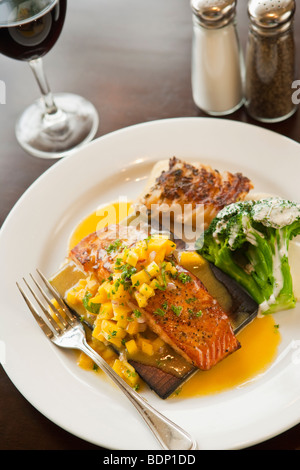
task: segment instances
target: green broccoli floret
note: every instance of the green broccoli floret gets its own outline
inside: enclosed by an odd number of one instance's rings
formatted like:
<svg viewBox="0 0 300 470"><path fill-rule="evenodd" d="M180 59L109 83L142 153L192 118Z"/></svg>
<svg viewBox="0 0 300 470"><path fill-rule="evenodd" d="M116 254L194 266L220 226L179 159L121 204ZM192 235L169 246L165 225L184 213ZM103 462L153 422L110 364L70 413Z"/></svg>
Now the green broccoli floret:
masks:
<svg viewBox="0 0 300 470"><path fill-rule="evenodd" d="M211 223L209 227L196 242L196 251L238 282L252 297L259 304L261 313L266 314L295 307L296 300L293 291L293 284L290 269L288 255L289 243L291 239L300 233L300 204L275 197L271 197L256 201L244 201L231 204L221 210Z"/></svg>

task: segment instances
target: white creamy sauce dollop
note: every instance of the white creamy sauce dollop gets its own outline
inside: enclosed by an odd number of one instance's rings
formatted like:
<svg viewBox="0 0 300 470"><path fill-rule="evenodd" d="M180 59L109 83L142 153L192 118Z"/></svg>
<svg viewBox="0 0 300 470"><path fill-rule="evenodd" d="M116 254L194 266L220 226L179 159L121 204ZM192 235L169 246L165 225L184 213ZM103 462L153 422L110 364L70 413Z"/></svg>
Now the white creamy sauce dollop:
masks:
<svg viewBox="0 0 300 470"><path fill-rule="evenodd" d="M288 207L282 204L282 199L273 197L265 200L267 204L260 204L254 205L253 210L253 218L256 222L260 222L267 226L271 226L275 228L281 228L288 225L292 224L299 216L300 212L300 204L289 205Z"/></svg>

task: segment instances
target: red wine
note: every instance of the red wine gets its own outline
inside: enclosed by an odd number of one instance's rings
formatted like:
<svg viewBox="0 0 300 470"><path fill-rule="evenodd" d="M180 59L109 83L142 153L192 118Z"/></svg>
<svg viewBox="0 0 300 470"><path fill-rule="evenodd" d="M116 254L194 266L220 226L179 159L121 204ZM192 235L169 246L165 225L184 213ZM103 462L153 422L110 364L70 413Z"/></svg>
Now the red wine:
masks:
<svg viewBox="0 0 300 470"><path fill-rule="evenodd" d="M54 45L59 37L63 27L66 11L67 0L59 0L55 6L48 12L34 21L29 21L19 26L0 28L0 53L12 58L26 61L39 58L45 55Z"/></svg>

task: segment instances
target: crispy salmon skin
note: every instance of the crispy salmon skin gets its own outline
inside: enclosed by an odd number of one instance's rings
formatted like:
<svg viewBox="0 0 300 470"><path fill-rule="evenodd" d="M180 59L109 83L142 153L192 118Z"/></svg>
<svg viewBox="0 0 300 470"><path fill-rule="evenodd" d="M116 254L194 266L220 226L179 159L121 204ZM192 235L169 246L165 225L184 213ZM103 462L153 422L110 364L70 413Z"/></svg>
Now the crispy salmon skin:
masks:
<svg viewBox="0 0 300 470"><path fill-rule="evenodd" d="M177 264L176 265L178 276L173 279L165 289L157 289L154 296L149 299L147 305L143 310L143 314L148 325L158 336L189 362L199 369L208 370L231 353L239 349L240 345L234 334L229 318L218 303L208 292L200 280ZM81 241L70 253L70 258L78 264L88 273L93 273L98 277L100 284L103 279L107 279L113 271L112 265L114 261L114 256L119 256L109 247L115 247L117 254L119 248L124 245L129 246L145 238L145 232L131 228L129 234L120 225L118 232L118 239L112 238L116 233L115 226L92 234Z"/></svg>

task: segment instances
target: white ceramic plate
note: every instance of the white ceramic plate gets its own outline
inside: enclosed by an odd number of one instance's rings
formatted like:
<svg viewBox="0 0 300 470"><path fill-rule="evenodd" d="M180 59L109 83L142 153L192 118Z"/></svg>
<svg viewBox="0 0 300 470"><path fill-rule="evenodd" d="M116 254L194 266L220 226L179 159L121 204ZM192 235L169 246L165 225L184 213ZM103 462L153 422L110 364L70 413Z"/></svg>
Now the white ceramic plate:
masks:
<svg viewBox="0 0 300 470"><path fill-rule="evenodd" d="M258 127L221 119L181 118L141 124L106 135L86 146L75 154L60 161L43 174L26 192L11 212L2 228L0 238L0 288L1 324L0 337L5 369L11 380L29 402L56 424L77 436L100 446L117 450L159 449L157 442L134 409L113 385L95 375L77 367L72 353L57 348L45 338L31 316L17 290L15 282L38 267L48 275L53 274L65 256L69 236L77 223L100 204L116 200L120 196L135 197L143 187L154 161L175 156L185 159L201 161L221 170L241 171L253 180L257 191L273 193L299 201L300 146L291 140ZM277 435L300 422L300 311L299 304L295 310L277 314L282 340L276 361L267 371L246 386L208 397L163 401L150 391L144 393L145 397L162 412L191 433L197 440L200 449L241 449Z"/></svg>

